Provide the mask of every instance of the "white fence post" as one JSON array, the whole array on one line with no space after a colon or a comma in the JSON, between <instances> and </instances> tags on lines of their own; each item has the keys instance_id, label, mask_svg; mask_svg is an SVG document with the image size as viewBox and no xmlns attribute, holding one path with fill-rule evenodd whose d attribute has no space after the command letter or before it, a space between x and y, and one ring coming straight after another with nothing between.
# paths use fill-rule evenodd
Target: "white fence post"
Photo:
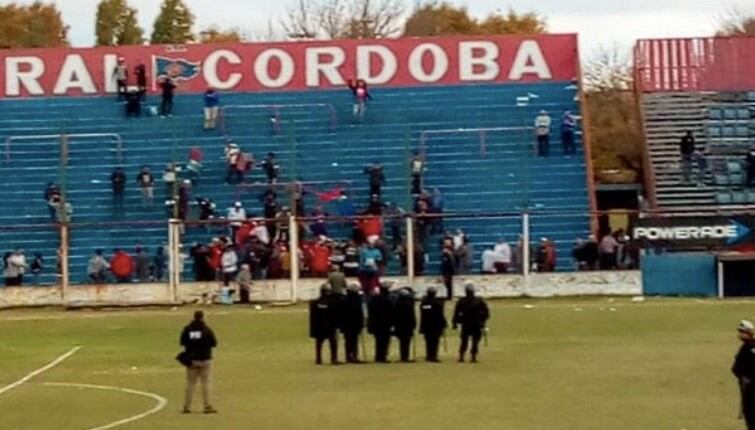
<instances>
[{"instance_id":1,"label":"white fence post","mask_svg":"<svg viewBox=\"0 0 755 430\"><path fill-rule=\"evenodd\" d=\"M412 288L414 287L415 275L415 260L414 249L415 251L414 220L412 217L406 217L406 244L407 276L409 284Z\"/></svg>"},{"instance_id":2,"label":"white fence post","mask_svg":"<svg viewBox=\"0 0 755 430\"><path fill-rule=\"evenodd\" d=\"M524 285L523 285L525 293L528 291L530 280L530 267L531 269L530 260L530 215L527 211L522 214L522 270Z\"/></svg>"},{"instance_id":3,"label":"white fence post","mask_svg":"<svg viewBox=\"0 0 755 430\"><path fill-rule=\"evenodd\" d=\"M289 252L291 263L290 277L291 289L291 299L292 303L296 303L298 300L298 283L300 275L299 268L299 233L297 221L295 216L289 216Z\"/></svg>"},{"instance_id":4,"label":"white fence post","mask_svg":"<svg viewBox=\"0 0 755 430\"><path fill-rule=\"evenodd\" d=\"M60 228L59 232L60 236L60 246L59 250L60 254L60 267L61 271L60 276L60 292L61 304L66 307L68 299L68 289L70 281L69 262L69 230L68 223L65 222L60 224Z\"/></svg>"},{"instance_id":5,"label":"white fence post","mask_svg":"<svg viewBox=\"0 0 755 430\"><path fill-rule=\"evenodd\" d=\"M169 258L168 257L169 269L168 283L170 293L170 297L172 301L177 303L179 301L178 292L178 286L180 282L180 275L179 271L180 265L180 224L181 220L171 219L170 218L168 228L169 226L168 236Z\"/></svg>"}]
</instances>

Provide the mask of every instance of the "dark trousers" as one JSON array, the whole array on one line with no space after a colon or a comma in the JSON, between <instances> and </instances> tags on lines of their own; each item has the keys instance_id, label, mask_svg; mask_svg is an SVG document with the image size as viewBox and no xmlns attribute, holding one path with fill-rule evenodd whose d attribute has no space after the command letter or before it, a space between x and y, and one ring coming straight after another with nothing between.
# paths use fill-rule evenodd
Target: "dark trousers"
<instances>
[{"instance_id":1,"label":"dark trousers","mask_svg":"<svg viewBox=\"0 0 755 430\"><path fill-rule=\"evenodd\" d=\"M422 176L419 174L412 174L412 194L421 194L422 190Z\"/></svg>"},{"instance_id":2,"label":"dark trousers","mask_svg":"<svg viewBox=\"0 0 755 430\"><path fill-rule=\"evenodd\" d=\"M371 197L373 195L381 196L381 184L370 184L370 193Z\"/></svg>"},{"instance_id":3,"label":"dark trousers","mask_svg":"<svg viewBox=\"0 0 755 430\"><path fill-rule=\"evenodd\" d=\"M358 348L358 341L359 333L344 333L345 345L346 361L352 363L358 361L359 357Z\"/></svg>"},{"instance_id":4,"label":"dark trousers","mask_svg":"<svg viewBox=\"0 0 755 430\"><path fill-rule=\"evenodd\" d=\"M752 187L753 183L754 180L755 182L755 167L749 167L747 171L746 183L747 187Z\"/></svg>"},{"instance_id":5,"label":"dark trousers","mask_svg":"<svg viewBox=\"0 0 755 430\"><path fill-rule=\"evenodd\" d=\"M538 151L538 155L544 157L548 156L549 154L549 135L539 135L537 137Z\"/></svg>"},{"instance_id":6,"label":"dark trousers","mask_svg":"<svg viewBox=\"0 0 755 430\"><path fill-rule=\"evenodd\" d=\"M240 170L234 165L228 165L228 168L225 180L225 182L230 184L235 183L242 183L244 180L244 172Z\"/></svg>"},{"instance_id":7,"label":"dark trousers","mask_svg":"<svg viewBox=\"0 0 755 430\"><path fill-rule=\"evenodd\" d=\"M461 336L461 343L459 351L459 357L463 360L466 353L469 348L471 338L471 355L472 359L476 359L479 349L479 343L482 335L481 330L469 330L463 329Z\"/></svg>"},{"instance_id":8,"label":"dark trousers","mask_svg":"<svg viewBox=\"0 0 755 430\"><path fill-rule=\"evenodd\" d=\"M612 253L604 253L600 255L600 270L610 270L616 268L616 254Z\"/></svg>"},{"instance_id":9,"label":"dark trousers","mask_svg":"<svg viewBox=\"0 0 755 430\"><path fill-rule=\"evenodd\" d=\"M411 351L412 335L403 335L401 336L397 336L399 343L400 359L404 362L410 361L411 357Z\"/></svg>"},{"instance_id":10,"label":"dark trousers","mask_svg":"<svg viewBox=\"0 0 755 430\"><path fill-rule=\"evenodd\" d=\"M117 87L118 99L121 100L125 98L127 91L127 81L125 80L117 80Z\"/></svg>"},{"instance_id":11,"label":"dark trousers","mask_svg":"<svg viewBox=\"0 0 755 430\"><path fill-rule=\"evenodd\" d=\"M440 334L433 333L431 334L425 334L425 340L426 360L433 361L438 359L438 352L439 346Z\"/></svg>"},{"instance_id":12,"label":"dark trousers","mask_svg":"<svg viewBox=\"0 0 755 430\"><path fill-rule=\"evenodd\" d=\"M172 115L173 101L173 97L169 97L163 96L161 106L161 112L160 110L161 115L165 116Z\"/></svg>"},{"instance_id":13,"label":"dark trousers","mask_svg":"<svg viewBox=\"0 0 755 430\"><path fill-rule=\"evenodd\" d=\"M323 343L327 340L329 344L331 364L337 362L337 340L335 332L327 337L317 338L315 343L316 349L316 363L321 365L322 361L322 356L321 352Z\"/></svg>"},{"instance_id":14,"label":"dark trousers","mask_svg":"<svg viewBox=\"0 0 755 430\"><path fill-rule=\"evenodd\" d=\"M743 416L747 426L747 430L755 430L755 387L752 386L752 381L749 386L744 387L741 391L741 407Z\"/></svg>"},{"instance_id":15,"label":"dark trousers","mask_svg":"<svg viewBox=\"0 0 755 430\"><path fill-rule=\"evenodd\" d=\"M443 280L447 295L446 296L448 300L452 300L453 298L453 275L451 274L443 274Z\"/></svg>"},{"instance_id":16,"label":"dark trousers","mask_svg":"<svg viewBox=\"0 0 755 430\"><path fill-rule=\"evenodd\" d=\"M113 190L113 207L114 211L118 212L122 212L124 208L124 201L125 199L123 190Z\"/></svg>"},{"instance_id":17,"label":"dark trousers","mask_svg":"<svg viewBox=\"0 0 755 430\"><path fill-rule=\"evenodd\" d=\"M562 142L563 150L564 154L575 154L576 152L574 137L574 133L570 131L564 131L561 136L562 138Z\"/></svg>"},{"instance_id":18,"label":"dark trousers","mask_svg":"<svg viewBox=\"0 0 755 430\"><path fill-rule=\"evenodd\" d=\"M390 334L380 334L375 336L375 362L382 363L387 362L388 352L390 344Z\"/></svg>"}]
</instances>

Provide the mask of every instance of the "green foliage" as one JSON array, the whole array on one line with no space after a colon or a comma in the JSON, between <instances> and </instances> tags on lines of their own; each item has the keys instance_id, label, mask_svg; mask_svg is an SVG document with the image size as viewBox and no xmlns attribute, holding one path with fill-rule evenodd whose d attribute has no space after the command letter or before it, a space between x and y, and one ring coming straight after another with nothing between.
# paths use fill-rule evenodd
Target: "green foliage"
<instances>
[{"instance_id":1,"label":"green foliage","mask_svg":"<svg viewBox=\"0 0 755 430\"><path fill-rule=\"evenodd\" d=\"M11 48L31 48L60 47L68 45L67 35L69 27L64 24L60 12L54 4L46 4L40 1L36 1L28 6L12 3L6 6L0 6L0 48L6 49Z\"/></svg>"},{"instance_id":2,"label":"green foliage","mask_svg":"<svg viewBox=\"0 0 755 430\"><path fill-rule=\"evenodd\" d=\"M544 33L547 28L545 18L533 12L519 13L510 8L505 15L499 12L492 13L483 20L479 20L469 15L468 10L464 7L459 7L447 2L432 2L419 5L405 23L404 36L433 36L456 35L489 35L512 34L531 34Z\"/></svg>"},{"instance_id":3,"label":"green foliage","mask_svg":"<svg viewBox=\"0 0 755 430\"><path fill-rule=\"evenodd\" d=\"M164 0L161 7L161 10L155 22L151 39L151 44L181 44L193 41L195 38L192 29L195 18L191 12L182 0Z\"/></svg>"},{"instance_id":4,"label":"green foliage","mask_svg":"<svg viewBox=\"0 0 755 430\"><path fill-rule=\"evenodd\" d=\"M200 43L226 43L241 42L245 40L238 29L233 29L223 30L216 27L211 27L199 33L199 39Z\"/></svg>"},{"instance_id":5,"label":"green foliage","mask_svg":"<svg viewBox=\"0 0 755 430\"><path fill-rule=\"evenodd\" d=\"M102 0L98 6L95 25L96 45L103 46L137 45L143 43L144 39L143 34L143 29L139 27L137 17L137 10L129 6L126 0Z\"/></svg>"}]
</instances>

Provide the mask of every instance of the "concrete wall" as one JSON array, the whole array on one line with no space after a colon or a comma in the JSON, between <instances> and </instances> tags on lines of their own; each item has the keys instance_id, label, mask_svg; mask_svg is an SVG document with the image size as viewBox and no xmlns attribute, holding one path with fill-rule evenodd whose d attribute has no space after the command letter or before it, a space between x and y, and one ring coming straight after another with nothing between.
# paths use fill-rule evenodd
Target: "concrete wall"
<instances>
[{"instance_id":1,"label":"concrete wall","mask_svg":"<svg viewBox=\"0 0 755 430\"><path fill-rule=\"evenodd\" d=\"M465 282L473 282L482 296L494 298L508 298L528 296L542 297L593 295L642 295L641 274L636 271L619 272L594 272L535 274L531 275L529 287L524 288L524 277L517 275L495 276L460 276L455 279L455 295L462 295ZM96 286L73 286L68 289L67 304L168 304L172 302L172 294L167 284L121 284ZM60 289L55 287L0 287L0 308L32 306L50 306L62 304ZM289 301L291 297L291 283L287 280L256 281L252 294L252 300L265 302L276 301ZM212 294L218 290L218 284L182 283L178 289L179 302L190 302L201 300L204 294ZM302 279L299 286L299 300L308 300L316 296L322 281L318 279ZM444 291L440 279L435 277L418 278L415 284L419 294L423 294L426 287L436 286L443 295ZM386 278L385 281L395 281L398 286L406 285L406 278Z\"/></svg>"}]
</instances>

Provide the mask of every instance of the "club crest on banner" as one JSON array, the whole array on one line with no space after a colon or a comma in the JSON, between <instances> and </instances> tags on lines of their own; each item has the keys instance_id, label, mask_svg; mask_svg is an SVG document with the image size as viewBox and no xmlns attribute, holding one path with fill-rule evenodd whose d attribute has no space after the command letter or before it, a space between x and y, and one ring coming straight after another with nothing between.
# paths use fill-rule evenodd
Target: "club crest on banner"
<instances>
[{"instance_id":1,"label":"club crest on banner","mask_svg":"<svg viewBox=\"0 0 755 430\"><path fill-rule=\"evenodd\" d=\"M189 81L200 75L201 68L201 62L194 62L181 58L172 58L160 56L153 56L153 68L156 82L167 77L179 81Z\"/></svg>"}]
</instances>

